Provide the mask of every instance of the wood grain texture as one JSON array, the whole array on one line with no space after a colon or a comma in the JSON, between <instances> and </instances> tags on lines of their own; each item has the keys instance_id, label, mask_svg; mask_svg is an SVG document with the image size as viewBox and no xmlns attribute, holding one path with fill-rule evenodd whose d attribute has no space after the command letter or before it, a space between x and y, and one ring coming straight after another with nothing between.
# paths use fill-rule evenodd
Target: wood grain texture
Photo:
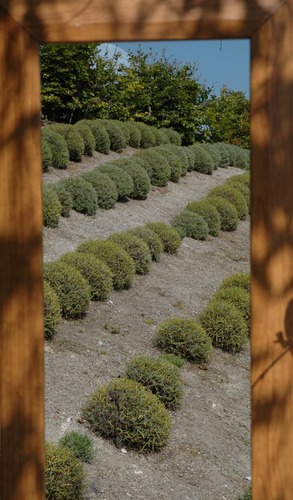
<instances>
[{"instance_id":1,"label":"wood grain texture","mask_svg":"<svg viewBox=\"0 0 293 500\"><path fill-rule=\"evenodd\" d=\"M252 121L251 125L253 174L252 195L252 362L252 437L253 498L268 500L292 500L293 484L292 464L293 450L293 434L292 430L293 414L293 184L292 180L293 136L293 2L289 0L282 6L252 39Z\"/></svg>"},{"instance_id":2,"label":"wood grain texture","mask_svg":"<svg viewBox=\"0 0 293 500\"><path fill-rule=\"evenodd\" d=\"M10 12L12 17L25 27L34 38L41 42L98 41L160 39L227 38L250 37L273 12L282 4L283 0L159 0L33 0L29 1L19 0L0 0L0 4Z\"/></svg>"},{"instance_id":3,"label":"wood grain texture","mask_svg":"<svg viewBox=\"0 0 293 500\"><path fill-rule=\"evenodd\" d=\"M0 115L1 119L0 136L0 270L1 279L0 296L0 355L1 453L0 496L1 500L38 500L44 497L44 460L43 329L42 260L42 211L41 188L39 59L37 44L0 7Z\"/></svg>"}]
</instances>

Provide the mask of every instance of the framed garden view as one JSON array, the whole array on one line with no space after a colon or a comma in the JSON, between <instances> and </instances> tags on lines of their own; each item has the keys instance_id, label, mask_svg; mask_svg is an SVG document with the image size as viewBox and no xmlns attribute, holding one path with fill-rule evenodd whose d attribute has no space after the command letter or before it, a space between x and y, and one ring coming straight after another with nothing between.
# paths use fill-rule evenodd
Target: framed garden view
<instances>
[{"instance_id":1,"label":"framed garden view","mask_svg":"<svg viewBox=\"0 0 293 500\"><path fill-rule=\"evenodd\" d=\"M0 257L1 275L0 299L1 307L1 464L0 497L4 500L31 500L44 498L44 405L43 340L42 253L42 208L41 187L39 42L67 42L249 38L251 42L252 216L251 236L252 262L251 384L252 388L252 470L253 498L269 500L291 499L293 488L292 462L293 450L292 418L293 414L293 229L293 193L290 167L293 155L293 0L21 0L0 0L0 125L1 253Z\"/></svg>"}]
</instances>

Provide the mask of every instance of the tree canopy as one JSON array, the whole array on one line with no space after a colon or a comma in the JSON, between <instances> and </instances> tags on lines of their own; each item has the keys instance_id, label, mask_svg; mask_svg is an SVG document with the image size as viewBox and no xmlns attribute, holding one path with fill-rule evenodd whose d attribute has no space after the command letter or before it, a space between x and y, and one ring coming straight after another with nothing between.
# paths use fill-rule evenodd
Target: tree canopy
<instances>
[{"instance_id":1,"label":"tree canopy","mask_svg":"<svg viewBox=\"0 0 293 500\"><path fill-rule=\"evenodd\" d=\"M172 128L181 134L183 144L190 144L196 141L209 142L231 142L244 147L249 147L249 102L242 92L234 92L227 89L223 90L220 97L212 96L212 89L199 82L196 73L197 67L191 63L182 64L175 60L170 61L163 50L160 56L152 52L144 53L141 48L128 54L128 63L121 62L118 51L110 58L101 55L98 44L50 44L40 46L42 94L42 111L44 116L52 121L67 122L75 122L83 118L99 118L140 121L158 127Z\"/></svg>"}]
</instances>

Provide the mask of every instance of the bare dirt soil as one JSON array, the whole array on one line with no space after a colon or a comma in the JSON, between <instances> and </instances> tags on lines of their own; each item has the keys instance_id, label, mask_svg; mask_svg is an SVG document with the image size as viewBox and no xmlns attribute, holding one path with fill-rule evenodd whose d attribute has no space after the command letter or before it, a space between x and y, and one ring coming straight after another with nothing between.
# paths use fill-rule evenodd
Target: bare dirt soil
<instances>
[{"instance_id":1,"label":"bare dirt soil","mask_svg":"<svg viewBox=\"0 0 293 500\"><path fill-rule=\"evenodd\" d=\"M53 340L45 344L46 380L46 439L55 442L67 431L76 430L90 434L85 424L79 422L80 410L90 393L114 378L123 375L126 364L134 355L143 354L157 355L159 351L153 346L153 339L157 326L167 317L197 317L225 276L241 271L249 272L249 220L241 221L235 233L222 233L216 238L210 237L202 243L185 237L176 256L163 254L159 263L153 263L149 275L136 276L133 286L128 291L112 292L106 302L92 303L89 312L84 319L73 321L63 320ZM159 453L144 455L131 450L119 449L99 436L94 436L95 459L86 468L88 475L88 488L86 499L121 500L131 498L135 500L156 499L181 500L236 500L249 483L250 469L250 398L249 387L250 367L249 344L235 356L216 349L206 369L187 362L181 370L184 386L184 398L180 409L170 413L172 421L171 436L167 446ZM209 176L194 172L189 173L176 184L171 183L165 188L153 188L146 201L131 200L125 203L117 203L112 211L99 210L94 217L84 216L73 211L69 219L62 219L56 229L44 228L44 260L54 260L67 251L73 251L78 244L87 239L107 237L111 233L138 226L154 220L169 222L189 201L203 198L213 186L224 183L229 176L240 173L239 168L217 169ZM77 174L120 155L113 153L107 156L99 154L78 164L71 163L66 171L50 171L44 175L44 182L53 182L64 176ZM128 156L133 153L129 147L122 155Z\"/></svg>"}]
</instances>

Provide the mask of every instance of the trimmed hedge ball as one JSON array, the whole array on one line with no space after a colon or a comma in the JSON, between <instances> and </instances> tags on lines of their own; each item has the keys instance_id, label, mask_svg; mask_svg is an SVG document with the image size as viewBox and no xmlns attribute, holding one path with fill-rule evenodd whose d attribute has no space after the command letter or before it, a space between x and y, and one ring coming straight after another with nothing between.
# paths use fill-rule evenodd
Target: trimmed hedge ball
<instances>
[{"instance_id":1,"label":"trimmed hedge ball","mask_svg":"<svg viewBox=\"0 0 293 500\"><path fill-rule=\"evenodd\" d=\"M81 177L91 184L94 188L96 192L97 196L97 203L98 207L104 209L108 210L114 207L118 199L118 192L115 184L113 180L106 174L99 171L99 169L94 169L96 170L82 174Z\"/></svg>"},{"instance_id":2,"label":"trimmed hedge ball","mask_svg":"<svg viewBox=\"0 0 293 500\"><path fill-rule=\"evenodd\" d=\"M228 168L229 166L229 155L224 143L216 143L216 145L221 156L219 167L224 168Z\"/></svg>"},{"instance_id":3,"label":"trimmed hedge ball","mask_svg":"<svg viewBox=\"0 0 293 500\"><path fill-rule=\"evenodd\" d=\"M61 310L58 298L54 290L48 282L44 281L44 336L46 340L52 339L56 331L57 327L61 320Z\"/></svg>"},{"instance_id":4,"label":"trimmed hedge ball","mask_svg":"<svg viewBox=\"0 0 293 500\"><path fill-rule=\"evenodd\" d=\"M234 305L241 313L247 324L249 329L250 323L250 295L248 291L241 287L231 286L232 287L219 288L213 296L211 300L223 300L228 302Z\"/></svg>"},{"instance_id":5,"label":"trimmed hedge ball","mask_svg":"<svg viewBox=\"0 0 293 500\"><path fill-rule=\"evenodd\" d=\"M84 153L85 149L85 145L83 137L77 129L71 125L61 124L57 124L57 131L65 138L67 145L69 153L70 161L81 162L82 158L82 154Z\"/></svg>"},{"instance_id":6,"label":"trimmed hedge ball","mask_svg":"<svg viewBox=\"0 0 293 500\"><path fill-rule=\"evenodd\" d=\"M126 123L127 128L128 127L130 135L129 144L129 146L134 148L138 148L140 147L141 137L141 133L139 128L135 122L131 122L129 121L127 122Z\"/></svg>"},{"instance_id":7,"label":"trimmed hedge ball","mask_svg":"<svg viewBox=\"0 0 293 500\"><path fill-rule=\"evenodd\" d=\"M220 215L215 206L209 203L207 199L198 201L191 202L186 205L186 210L196 213L203 217L208 226L208 230L210 235L215 237L219 234L221 227L221 219Z\"/></svg>"},{"instance_id":8,"label":"trimmed hedge ball","mask_svg":"<svg viewBox=\"0 0 293 500\"><path fill-rule=\"evenodd\" d=\"M78 132L82 137L84 142L84 154L90 157L92 157L95 150L95 139L93 134L90 128L86 123L78 122L72 127L75 127Z\"/></svg>"},{"instance_id":9,"label":"trimmed hedge ball","mask_svg":"<svg viewBox=\"0 0 293 500\"><path fill-rule=\"evenodd\" d=\"M179 368L183 367L185 363L185 360L180 356L174 354L168 353L164 353L159 356L160 358L173 364Z\"/></svg>"},{"instance_id":10,"label":"trimmed hedge ball","mask_svg":"<svg viewBox=\"0 0 293 500\"><path fill-rule=\"evenodd\" d=\"M169 147L178 157L180 159L181 163L182 170L181 175L182 177L186 175L189 167L190 165L190 157L189 157L187 152L188 148L171 144Z\"/></svg>"},{"instance_id":11,"label":"trimmed hedge ball","mask_svg":"<svg viewBox=\"0 0 293 500\"><path fill-rule=\"evenodd\" d=\"M220 215L221 221L221 227L222 231L232 231L236 230L239 220L238 214L236 208L227 200L219 196L208 196L207 200L211 204L216 208Z\"/></svg>"},{"instance_id":12,"label":"trimmed hedge ball","mask_svg":"<svg viewBox=\"0 0 293 500\"><path fill-rule=\"evenodd\" d=\"M41 143L42 151L42 170L43 172L47 172L52 164L52 153L51 148L49 143L45 137L42 137Z\"/></svg>"},{"instance_id":13,"label":"trimmed hedge ball","mask_svg":"<svg viewBox=\"0 0 293 500\"><path fill-rule=\"evenodd\" d=\"M152 185L160 187L166 186L171 176L171 168L167 160L157 151L152 148L151 149L143 150L135 153L132 157L133 160L139 161L145 169L150 179Z\"/></svg>"},{"instance_id":14,"label":"trimmed hedge ball","mask_svg":"<svg viewBox=\"0 0 293 500\"><path fill-rule=\"evenodd\" d=\"M221 162L221 155L218 148L216 144L201 144L201 145L211 156L213 160L214 164L214 170L218 168Z\"/></svg>"},{"instance_id":15,"label":"trimmed hedge ball","mask_svg":"<svg viewBox=\"0 0 293 500\"><path fill-rule=\"evenodd\" d=\"M46 443L45 452L45 480L46 500L83 500L86 488L86 477L83 464L80 460L76 458L70 450L62 446L51 443Z\"/></svg>"},{"instance_id":16,"label":"trimmed hedge ball","mask_svg":"<svg viewBox=\"0 0 293 500\"><path fill-rule=\"evenodd\" d=\"M248 292L250 293L251 281L251 277L249 273L240 272L231 275L225 278L222 282L219 288L220 289L234 287L238 287L242 288Z\"/></svg>"},{"instance_id":17,"label":"trimmed hedge ball","mask_svg":"<svg viewBox=\"0 0 293 500\"><path fill-rule=\"evenodd\" d=\"M246 322L241 313L234 305L226 301L218 300L213 299L208 305L199 315L199 321L211 339L214 346L231 353L239 352L243 346L247 343L248 333L248 328Z\"/></svg>"},{"instance_id":18,"label":"trimmed hedge ball","mask_svg":"<svg viewBox=\"0 0 293 500\"><path fill-rule=\"evenodd\" d=\"M158 397L161 402L169 409L175 410L179 406L183 396L183 386L180 374L179 368L173 364L159 357L145 356L137 356L128 363L126 367L125 377L140 383Z\"/></svg>"},{"instance_id":19,"label":"trimmed hedge ball","mask_svg":"<svg viewBox=\"0 0 293 500\"><path fill-rule=\"evenodd\" d=\"M214 167L214 162L210 154L199 144L194 144L188 147L193 151L194 155L194 163L193 170L202 173L209 175L211 175L213 171Z\"/></svg>"},{"instance_id":20,"label":"trimmed hedge ball","mask_svg":"<svg viewBox=\"0 0 293 500\"><path fill-rule=\"evenodd\" d=\"M111 241L122 247L132 258L134 260L136 268L136 273L144 275L148 273L150 269L152 260L151 256L150 251L147 244L140 238L134 235L129 232L115 233L108 238Z\"/></svg>"},{"instance_id":21,"label":"trimmed hedge ball","mask_svg":"<svg viewBox=\"0 0 293 500\"><path fill-rule=\"evenodd\" d=\"M245 198L248 208L248 213L250 213L250 200L251 196L250 195L250 191L249 187L245 184L236 179L234 179L234 176L233 176L226 181L226 184L230 185L234 188L238 190Z\"/></svg>"},{"instance_id":22,"label":"trimmed hedge ball","mask_svg":"<svg viewBox=\"0 0 293 500\"><path fill-rule=\"evenodd\" d=\"M160 238L162 242L163 246L164 252L171 253L176 253L181 245L181 239L178 233L174 228L167 224L159 221L151 222L145 225L150 229L156 233Z\"/></svg>"},{"instance_id":23,"label":"trimmed hedge ball","mask_svg":"<svg viewBox=\"0 0 293 500\"><path fill-rule=\"evenodd\" d=\"M126 143L125 137L122 130L117 123L110 121L106 120L102 120L102 124L105 128L108 134L110 141L110 149L115 152L119 153L123 151L127 144Z\"/></svg>"},{"instance_id":24,"label":"trimmed hedge ball","mask_svg":"<svg viewBox=\"0 0 293 500\"><path fill-rule=\"evenodd\" d=\"M170 146L175 146L173 145L164 145L160 146L156 146L155 151L159 152L162 156L164 156L168 163L169 163L171 170L170 181L175 183L179 182L180 179L182 175L182 164L181 160L175 152L170 149Z\"/></svg>"},{"instance_id":25,"label":"trimmed hedge ball","mask_svg":"<svg viewBox=\"0 0 293 500\"><path fill-rule=\"evenodd\" d=\"M62 316L68 319L81 317L85 315L90 305L91 291L89 284L78 270L63 262L59 261L45 263L44 268L44 278L53 288L58 298L60 304Z\"/></svg>"},{"instance_id":26,"label":"trimmed hedge ball","mask_svg":"<svg viewBox=\"0 0 293 500\"><path fill-rule=\"evenodd\" d=\"M137 162L133 159L129 158L122 159L114 160L113 164L124 170L132 178L133 184L133 189L129 196L133 199L139 199L143 200L147 199L148 194L151 188L151 184L150 179L145 169Z\"/></svg>"},{"instance_id":27,"label":"trimmed hedge ball","mask_svg":"<svg viewBox=\"0 0 293 500\"><path fill-rule=\"evenodd\" d=\"M205 240L209 233L209 229L207 224L203 217L197 213L188 210L184 210L173 218L171 225L176 229L181 238L188 237L198 240Z\"/></svg>"},{"instance_id":28,"label":"trimmed hedge ball","mask_svg":"<svg viewBox=\"0 0 293 500\"><path fill-rule=\"evenodd\" d=\"M127 231L141 239L148 245L153 262L154 261L158 262L163 251L163 244L160 238L157 233L149 228L145 227L138 227Z\"/></svg>"},{"instance_id":29,"label":"trimmed hedge ball","mask_svg":"<svg viewBox=\"0 0 293 500\"><path fill-rule=\"evenodd\" d=\"M59 260L66 263L75 268L82 274L90 286L91 290L91 299L93 300L102 301L106 299L113 288L113 275L109 267L103 262L97 259L93 254L80 252L71 252L63 255Z\"/></svg>"},{"instance_id":30,"label":"trimmed hedge ball","mask_svg":"<svg viewBox=\"0 0 293 500\"><path fill-rule=\"evenodd\" d=\"M52 166L58 169L66 169L69 161L69 153L66 141L62 135L53 129L49 126L42 129L42 135L48 142L50 146L52 155Z\"/></svg>"},{"instance_id":31,"label":"trimmed hedge ball","mask_svg":"<svg viewBox=\"0 0 293 500\"><path fill-rule=\"evenodd\" d=\"M95 257L102 261L109 267L113 274L113 286L115 290L128 289L131 285L135 276L136 268L135 262L132 258L123 248L112 241L106 240L89 240L78 246L77 251L82 252L91 253L95 255Z\"/></svg>"},{"instance_id":32,"label":"trimmed hedge ball","mask_svg":"<svg viewBox=\"0 0 293 500\"><path fill-rule=\"evenodd\" d=\"M231 179L236 180L244 184L249 188L250 188L251 180L250 174L248 171L247 173L236 175L232 177L231 178Z\"/></svg>"},{"instance_id":33,"label":"trimmed hedge ball","mask_svg":"<svg viewBox=\"0 0 293 500\"><path fill-rule=\"evenodd\" d=\"M70 212L73 208L73 200L72 196L65 186L58 182L53 184L52 185L52 186L57 195L62 207L61 214L63 217L67 218L70 216Z\"/></svg>"},{"instance_id":34,"label":"trimmed hedge ball","mask_svg":"<svg viewBox=\"0 0 293 500\"><path fill-rule=\"evenodd\" d=\"M51 185L45 184L43 186L43 223L45 227L49 227L54 228L58 226L59 220L61 216L62 211L62 207L57 195L55 191Z\"/></svg>"},{"instance_id":35,"label":"trimmed hedge ball","mask_svg":"<svg viewBox=\"0 0 293 500\"><path fill-rule=\"evenodd\" d=\"M59 182L60 185L65 187L66 190L71 194L73 202L73 209L78 212L88 215L95 215L97 210L97 196L96 191L92 185L80 176L75 176L73 177L69 177Z\"/></svg>"},{"instance_id":36,"label":"trimmed hedge ball","mask_svg":"<svg viewBox=\"0 0 293 500\"><path fill-rule=\"evenodd\" d=\"M117 447L124 446L137 449L141 452L158 451L166 445L170 434L171 423L169 415L165 407L157 397L139 383L133 380L122 378L112 380L112 381L92 394L82 411L82 415L90 425L93 431L105 438L112 440Z\"/></svg>"},{"instance_id":37,"label":"trimmed hedge ball","mask_svg":"<svg viewBox=\"0 0 293 500\"><path fill-rule=\"evenodd\" d=\"M168 137L170 141L171 144L174 144L178 146L181 146L182 140L180 134L176 131L171 128L161 128L160 130L164 132Z\"/></svg>"},{"instance_id":38,"label":"trimmed hedge ball","mask_svg":"<svg viewBox=\"0 0 293 500\"><path fill-rule=\"evenodd\" d=\"M170 141L167 135L159 129L154 126L152 126L150 127L155 137L155 146L158 146L164 144L170 144Z\"/></svg>"},{"instance_id":39,"label":"trimmed hedge ball","mask_svg":"<svg viewBox=\"0 0 293 500\"><path fill-rule=\"evenodd\" d=\"M155 340L155 344L167 353L173 354L192 362L206 362L210 358L212 351L212 343L210 338L204 328L195 320L187 318L178 318L174 317L166 320L160 324L157 330Z\"/></svg>"},{"instance_id":40,"label":"trimmed hedge ball","mask_svg":"<svg viewBox=\"0 0 293 500\"><path fill-rule=\"evenodd\" d=\"M105 154L109 154L110 148L110 139L108 134L106 130L103 125L102 125L96 120L82 120L81 123L86 123L89 127L90 128L95 140L95 150L101 153Z\"/></svg>"},{"instance_id":41,"label":"trimmed hedge ball","mask_svg":"<svg viewBox=\"0 0 293 500\"><path fill-rule=\"evenodd\" d=\"M134 188L134 184L132 179L130 175L125 171L121 168L118 167L110 162L109 162L93 170L99 172L106 174L111 178L115 185L118 193L118 199L123 199L130 196Z\"/></svg>"},{"instance_id":42,"label":"trimmed hedge ball","mask_svg":"<svg viewBox=\"0 0 293 500\"><path fill-rule=\"evenodd\" d=\"M236 209L240 220L244 220L248 214L248 208L246 200L244 196L238 190L228 183L223 184L225 185L215 187L209 192L209 196L220 196L224 198L230 202Z\"/></svg>"},{"instance_id":43,"label":"trimmed hedge ball","mask_svg":"<svg viewBox=\"0 0 293 500\"><path fill-rule=\"evenodd\" d=\"M89 464L92 460L94 455L93 444L93 440L88 436L79 432L75 431L70 431L65 434L59 441L59 445L64 447L70 450L73 455L78 459Z\"/></svg>"},{"instance_id":44,"label":"trimmed hedge ball","mask_svg":"<svg viewBox=\"0 0 293 500\"><path fill-rule=\"evenodd\" d=\"M136 122L137 125L141 134L140 147L141 148L146 149L155 146L156 142L155 136L152 130L152 127L140 122Z\"/></svg>"}]
</instances>

